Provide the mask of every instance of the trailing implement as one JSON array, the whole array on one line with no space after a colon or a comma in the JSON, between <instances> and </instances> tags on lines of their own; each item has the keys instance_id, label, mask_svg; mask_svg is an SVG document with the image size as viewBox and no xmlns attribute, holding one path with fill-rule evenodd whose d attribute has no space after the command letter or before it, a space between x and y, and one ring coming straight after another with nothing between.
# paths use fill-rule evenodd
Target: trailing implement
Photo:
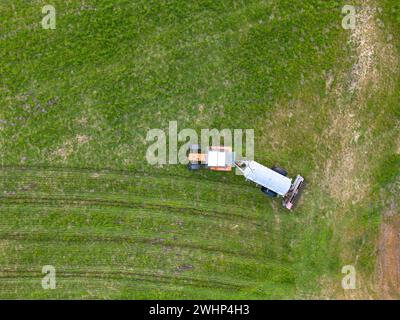
<instances>
[{"instance_id":1,"label":"trailing implement","mask_svg":"<svg viewBox=\"0 0 400 320\"><path fill-rule=\"evenodd\" d=\"M189 162L188 166L190 170L198 170L203 167L216 171L231 171L234 166L243 174L246 179L251 181L260 186L262 192L271 197L283 197L282 203L285 208L292 210L306 184L303 177L298 174L293 182L287 175L287 171L283 168L277 167L268 168L254 161L243 160L241 161L235 161L235 154L230 147L211 146L202 152L200 145L190 145L188 157Z\"/></svg>"}]
</instances>

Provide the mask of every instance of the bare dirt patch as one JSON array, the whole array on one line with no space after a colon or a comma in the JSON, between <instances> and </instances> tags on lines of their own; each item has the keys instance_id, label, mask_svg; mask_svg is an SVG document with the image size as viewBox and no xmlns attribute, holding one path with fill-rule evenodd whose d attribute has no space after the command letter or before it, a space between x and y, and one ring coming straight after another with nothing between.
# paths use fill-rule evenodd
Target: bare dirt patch
<instances>
[{"instance_id":1,"label":"bare dirt patch","mask_svg":"<svg viewBox=\"0 0 400 320\"><path fill-rule=\"evenodd\" d=\"M91 140L89 136L83 135L79 135L79 133L76 137L76 142L77 140L78 145L84 144L90 141Z\"/></svg>"},{"instance_id":2,"label":"bare dirt patch","mask_svg":"<svg viewBox=\"0 0 400 320\"><path fill-rule=\"evenodd\" d=\"M369 138L369 132L365 132L363 142L359 144L359 139L361 135L361 127L360 120L364 114L368 98L368 93L378 92L380 83L398 68L398 62L392 45L387 43L380 26L382 22L377 17L379 10L374 6L374 2L368 0L363 2L357 13L356 28L351 31L350 42L354 48L355 62L350 73L339 76L338 86L333 91L336 96L337 108L331 111L331 124L323 139L337 141L339 151L327 160L325 174L325 187L331 196L342 203L346 203L350 201L354 204L360 202L368 194L370 187L369 175L365 175L368 171L368 152L379 152L379 147Z\"/></svg>"},{"instance_id":3,"label":"bare dirt patch","mask_svg":"<svg viewBox=\"0 0 400 320\"><path fill-rule=\"evenodd\" d=\"M385 40L385 36L383 31L384 25L382 21L377 17L380 9L375 6L373 1L365 0L356 17L356 28L351 31L350 41L356 51L357 59L352 69L351 75L350 92L364 93L364 89L369 89L369 85L372 84L373 89L378 89L382 76L386 74L386 71L392 71L398 67L398 60L394 51L394 48L390 41Z\"/></svg>"},{"instance_id":4,"label":"bare dirt patch","mask_svg":"<svg viewBox=\"0 0 400 320\"><path fill-rule=\"evenodd\" d=\"M355 56L355 62L349 74L341 75L337 85L332 91L336 96L337 109L332 109L330 127L323 136L323 140L332 141L338 144L337 153L332 153L331 158L326 161L324 176L325 188L333 198L339 201L345 206L351 202L356 203L368 196L371 184L368 154L376 154L384 150L386 146L373 139L369 130L374 126L374 122L363 133L360 121L367 112L366 107L369 99L374 93L385 92L389 94L393 93L394 83L391 78L398 71L399 63L393 46L384 34L382 26L383 22L378 19L379 8L374 7L374 1L364 1L357 15L357 24L350 37L350 42L354 48ZM342 291L339 287L336 291L339 298L350 299L369 299L373 298L394 299L400 297L400 219L395 199L391 199L391 205L383 204L388 208L385 213L381 227L377 254L376 279L366 278L357 273L358 282L362 279L362 286L357 290ZM327 83L333 82L328 79Z\"/></svg>"},{"instance_id":5,"label":"bare dirt patch","mask_svg":"<svg viewBox=\"0 0 400 320\"><path fill-rule=\"evenodd\" d=\"M377 62L377 49L379 42L379 37L380 33L376 24L375 15L376 17L376 8L368 6L370 1L365 1L365 4L358 13L356 17L356 28L351 31L350 41L356 49L357 55L357 60L353 67L351 74L351 78L350 91L352 92L363 89L369 81L377 82L379 75L376 68Z\"/></svg>"},{"instance_id":6,"label":"bare dirt patch","mask_svg":"<svg viewBox=\"0 0 400 320\"><path fill-rule=\"evenodd\" d=\"M60 158L65 161L73 152L73 145L71 141L69 140L65 142L64 141L63 145L56 149L52 154L53 157L51 158Z\"/></svg>"},{"instance_id":7,"label":"bare dirt patch","mask_svg":"<svg viewBox=\"0 0 400 320\"><path fill-rule=\"evenodd\" d=\"M400 299L400 217L397 213L396 216L386 221L381 224L379 244L378 245L378 250L377 269L376 269L378 285L379 297L383 299Z\"/></svg>"},{"instance_id":8,"label":"bare dirt patch","mask_svg":"<svg viewBox=\"0 0 400 320\"><path fill-rule=\"evenodd\" d=\"M64 161L66 160L75 152L76 148L77 148L91 141L91 137L84 135L77 134L73 139L69 139L65 141L62 145L52 152L51 157L52 159L56 158L60 158Z\"/></svg>"},{"instance_id":9,"label":"bare dirt patch","mask_svg":"<svg viewBox=\"0 0 400 320\"><path fill-rule=\"evenodd\" d=\"M360 124L355 115L351 113L341 112L332 117L331 125L327 133L327 139L335 138L333 139L338 142L339 152L327 160L325 171L326 176L325 179L326 183L325 186L332 197L342 203L346 203L350 201L356 203L362 200L366 195L369 189L368 181L365 175L360 175L359 172L367 172L365 167L367 164L365 150L365 146L357 144L360 134L359 132Z\"/></svg>"}]
</instances>

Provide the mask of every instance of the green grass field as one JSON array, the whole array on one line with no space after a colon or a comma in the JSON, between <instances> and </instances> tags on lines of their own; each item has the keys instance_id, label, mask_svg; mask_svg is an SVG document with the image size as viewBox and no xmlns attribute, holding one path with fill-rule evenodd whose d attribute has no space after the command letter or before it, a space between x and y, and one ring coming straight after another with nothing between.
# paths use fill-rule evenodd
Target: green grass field
<instances>
[{"instance_id":1,"label":"green grass field","mask_svg":"<svg viewBox=\"0 0 400 320\"><path fill-rule=\"evenodd\" d=\"M378 22L370 41L378 45L369 70L363 69L361 51L350 40L352 31L341 27L343 1L299 0L194 1L174 0L91 0L51 1L57 12L57 30L44 30L41 25L43 1L2 0L0 9L0 298L93 299L267 299L379 297L379 289L375 284L376 248L382 216L389 202L399 203L396 193L400 164L400 73L396 63L399 49L400 7L396 0L356 1L353 5L379 7L373 18ZM183 165L150 166L146 161L147 131L154 128L168 129L168 121L178 121L178 129L227 128L255 129L255 160L268 166L277 164L288 169L290 177L301 173L309 183L298 206L292 214L282 208L279 201L268 198L253 185L232 173L202 171L193 173ZM355 265L359 288L350 294L341 288L343 265ZM53 265L56 269L57 289L45 291L41 285L43 265ZM356 70L366 70L371 77L361 81Z\"/></svg>"}]
</instances>

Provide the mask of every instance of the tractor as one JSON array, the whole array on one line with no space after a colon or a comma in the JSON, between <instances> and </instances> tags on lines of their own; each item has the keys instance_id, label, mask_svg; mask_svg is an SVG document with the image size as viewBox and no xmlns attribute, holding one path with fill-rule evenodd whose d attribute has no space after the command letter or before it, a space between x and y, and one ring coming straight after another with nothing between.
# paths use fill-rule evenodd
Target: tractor
<instances>
[{"instance_id":1,"label":"tractor","mask_svg":"<svg viewBox=\"0 0 400 320\"><path fill-rule=\"evenodd\" d=\"M212 146L208 148L203 152L201 151L201 147L196 144L194 145L190 145L188 158L189 162L188 166L189 170L198 170L202 167L208 168L209 170L218 171L232 171L232 167L234 166L234 154L231 147Z\"/></svg>"},{"instance_id":2,"label":"tractor","mask_svg":"<svg viewBox=\"0 0 400 320\"><path fill-rule=\"evenodd\" d=\"M231 171L234 166L242 173L246 180L249 180L260 186L263 193L271 197L282 197L282 205L287 209L292 210L299 197L301 192L304 188L305 182L303 177L299 175L293 180L286 176L288 174L286 170L277 166L270 168L264 166L254 161L242 160L236 161L235 154L230 147L212 146L207 148L203 151L199 145L190 145L188 157L189 162L188 165L189 170L198 170L204 168L215 171Z\"/></svg>"}]
</instances>

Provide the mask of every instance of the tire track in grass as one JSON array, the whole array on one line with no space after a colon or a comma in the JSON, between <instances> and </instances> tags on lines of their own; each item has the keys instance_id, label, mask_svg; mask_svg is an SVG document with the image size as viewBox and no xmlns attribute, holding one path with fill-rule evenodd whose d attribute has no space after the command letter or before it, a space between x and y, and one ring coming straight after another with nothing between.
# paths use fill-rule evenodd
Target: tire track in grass
<instances>
[{"instance_id":1,"label":"tire track in grass","mask_svg":"<svg viewBox=\"0 0 400 320\"><path fill-rule=\"evenodd\" d=\"M128 236L116 235L118 236L92 235L89 236L85 235L69 234L65 232L58 232L57 237L51 234L42 233L35 231L35 236L31 236L26 232L4 232L0 233L0 240L5 241L19 241L30 242L34 241L41 243L58 244L62 242L67 243L117 243L124 242L130 244L141 244L155 246L159 246L172 249L183 249L198 250L209 253L229 255L234 257L247 258L258 260L266 258L261 255L249 253L248 251L217 248L211 246L188 243L183 243L172 239L158 238L149 238L136 236Z\"/></svg>"},{"instance_id":2,"label":"tire track in grass","mask_svg":"<svg viewBox=\"0 0 400 320\"><path fill-rule=\"evenodd\" d=\"M173 247L175 251L179 252L185 248L189 250L183 256L189 256L190 249L197 248L213 252L210 258L214 257L233 255L240 258L252 256L259 260L263 253L260 247L260 240L262 241L264 234L262 230L250 230L245 225L239 234L231 234L228 229L227 235L222 235L226 227L218 222L214 222L209 227L208 218L203 218L197 221L190 218L184 218L183 223L184 227L177 223L179 216L172 217L171 220L162 214L155 217L160 220L153 220L153 216L149 216L142 222L132 228L129 227L130 222L115 225L112 219L102 226L103 216L95 214L94 219L83 214L84 218L77 220L80 215L80 208L72 210L65 208L60 208L56 211L48 211L49 215L42 215L45 210L41 208L35 208L26 215L24 207L16 207L11 209L3 208L3 221L16 219L20 222L8 226L4 224L2 232L13 235L20 233L22 237L32 238L30 234L41 237L41 232L49 233L45 238L58 240L57 244L61 246L64 235L68 238L72 234L79 234L79 239L65 239L67 243L73 241L79 244L78 240L85 238L83 245L89 245L92 239L98 242L102 241L113 245L126 242L128 246L137 240L147 245L154 245L154 248L163 248ZM103 217L111 216L118 220L120 216L114 215L116 211L107 211ZM72 227L66 235L64 231L69 226L72 221ZM136 213L132 222L141 215ZM167 225L160 229L161 224ZM239 241L244 238L247 242ZM78 221L78 226L73 222ZM198 229L204 232L198 233ZM204 257L204 253L198 253ZM253 253L261 253L260 256ZM58 220L62 224L57 224ZM45 247L49 245L43 243ZM140 245L135 242L135 246ZM83 222L82 226L79 221ZM27 242L25 241L24 248Z\"/></svg>"},{"instance_id":3,"label":"tire track in grass","mask_svg":"<svg viewBox=\"0 0 400 320\"><path fill-rule=\"evenodd\" d=\"M207 216L207 212L220 216L231 216L251 221L255 224L260 224L263 220L257 217L261 212L257 210L249 210L249 208L234 207L224 204L224 208L229 210L221 211L209 206L210 201L194 199L190 200L182 201L182 197L168 197L168 202L164 198L156 197L141 196L140 192L107 192L103 191L99 192L89 191L78 191L74 189L75 192L69 192L74 188L65 189L60 192L51 192L39 191L29 192L25 190L20 190L26 187L24 186L21 188L14 188L2 191L4 195L0 195L0 199L7 199L6 202L12 199L33 199L55 199L62 198L65 202L70 200L79 202L90 201L90 202L101 201L105 203L114 204L121 206L136 206L140 204L145 208L149 208L158 206L163 207L175 208L179 211L186 210L194 210ZM232 211L244 211L248 214L244 215L235 213ZM126 201L119 199L131 198L138 201ZM186 203L197 206L186 206ZM19 197L18 193L24 195Z\"/></svg>"},{"instance_id":4,"label":"tire track in grass","mask_svg":"<svg viewBox=\"0 0 400 320\"><path fill-rule=\"evenodd\" d=\"M125 191L130 179L135 179L139 175L142 180L147 178L180 181L184 183L190 182L195 189L199 183L206 188L211 188L208 184L212 183L227 189L228 193L235 193L231 189L242 189L243 185L210 179L200 176L179 176L177 180L177 174L148 174L144 172L137 172L133 175L122 170L117 173L124 181L118 181L113 185L112 181L115 177L110 176L110 172L95 169L66 171L63 167L55 171L41 171L34 168L28 171L20 167L9 170L0 170L9 181L9 185L15 188L17 196L0 197L0 204L4 205L29 206L45 205L55 207L70 206L107 207L136 209L169 211L196 216L204 216L231 222L239 222L253 225L257 227L263 227L259 219L236 213L205 208L201 209L186 206L178 207L171 205L158 203L154 204L119 200L95 199L87 199L81 192L78 196L71 195L53 196L53 186L62 190L64 186L63 182L71 175L71 180L76 177L75 181L71 181L67 186L69 190L76 190L74 183L81 189L87 189L93 184L102 182L85 175L98 174L105 174L104 180L111 180L111 186L114 192L104 192L102 196L109 196L115 194L118 188ZM71 235L61 232L56 235L34 232L33 238L31 232L24 234L7 233L0 235L0 239L8 239L8 241L19 241L21 246L26 240L30 243L41 242L52 243L59 245L63 242L73 242L81 245L89 242L140 243L147 245L160 247L173 248L179 251L184 249L189 251L198 250L205 252L204 256L219 254L241 258L250 258L258 261L263 258L260 254L252 254L250 250L237 250L223 249L224 245L219 243L218 247L198 244L184 243L172 243L167 239L160 239L115 235L108 236L96 235ZM157 274L150 274L146 275L138 273L89 271L81 276L86 279L124 279L132 277L135 281L163 285L181 285L202 288L229 290L239 290L245 287L235 284L191 278L182 279L172 276L160 278ZM43 196L39 197L30 195L23 197L19 196L21 183L26 184L32 181L37 183L39 177L43 190L50 196ZM57 271L58 277L65 277L69 279L76 277L76 273L64 273ZM254 190L248 189L245 193L252 194ZM97 197L97 193L91 193L90 197ZM29 278L29 275L21 275L20 278ZM238 210L248 210L248 208L234 208ZM24 194L32 192L23 189ZM160 185L166 184L161 181ZM82 181L83 187L79 185ZM21 177L21 173L26 175Z\"/></svg>"},{"instance_id":5,"label":"tire track in grass","mask_svg":"<svg viewBox=\"0 0 400 320\"><path fill-rule=\"evenodd\" d=\"M134 209L157 210L175 212L197 216L203 216L214 217L232 222L236 222L229 218L233 217L258 227L263 227L263 225L258 221L243 215L232 213L227 213L219 211L206 211L190 207L178 207L169 205L157 204L147 204L122 201L115 201L96 199L87 199L75 197L73 198L51 197L8 197L3 199L0 203L4 204L21 205L45 205L51 207L61 207L62 205L75 206L88 206L124 208Z\"/></svg>"},{"instance_id":6,"label":"tire track in grass","mask_svg":"<svg viewBox=\"0 0 400 320\"><path fill-rule=\"evenodd\" d=\"M19 252L17 261L13 260L3 263L1 270L10 270L15 271L27 269L32 269L40 272L41 266L51 261L53 265L68 270L93 270L104 269L114 271L114 269L129 270L178 275L179 276L194 275L198 277L208 277L213 275L215 279L228 280L234 279L240 283L255 282L261 279L260 275L270 271L277 267L274 263L265 263L265 259L256 259L217 252L205 252L198 250L180 248L171 250L161 246L147 246L146 244L114 243L63 243L59 242L45 243L33 241L25 241L21 242L17 240L16 242L10 240L10 244L16 245L24 250ZM243 264L247 265L246 271L240 271ZM253 275L253 271L258 273Z\"/></svg>"},{"instance_id":7,"label":"tire track in grass","mask_svg":"<svg viewBox=\"0 0 400 320\"><path fill-rule=\"evenodd\" d=\"M238 219L246 223L252 224L258 227L262 226L258 220L254 219L238 214L227 213L213 210L207 210L207 207L203 210L190 207L178 207L169 205L151 204L135 203L124 201L119 201L92 199L85 199L81 197L68 198L62 197L16 197L12 196L3 198L3 204L22 205L49 205L60 207L63 205L83 206L81 205L104 207L104 206L130 208L135 209L139 208L147 210L158 210L178 212L184 214L215 217L224 221L230 221L234 222ZM259 257L258 255L252 255L247 252L239 252L232 250L223 250L197 245L156 243L151 239L141 239L140 241L147 244L162 245L168 247L178 247L203 250L203 251L214 252L229 254L238 256ZM114 239L99 237L86 240L88 241L123 241L130 240L125 237ZM54 173L56 179L58 175L70 174L63 169ZM88 171L89 174L98 173L95 171ZM27 180L32 180L35 178L29 176ZM49 180L49 177L44 176L43 179ZM41 174L40 172L33 170L34 173ZM47 174L54 172L46 172ZM76 172L72 172L74 175ZM129 178L132 176L126 176ZM12 172L12 170L7 172Z\"/></svg>"},{"instance_id":8,"label":"tire track in grass","mask_svg":"<svg viewBox=\"0 0 400 320\"><path fill-rule=\"evenodd\" d=\"M8 172L17 171L31 171L37 173L44 171L62 173L77 173L100 174L112 174L132 177L136 177L138 175L145 177L165 178L168 179L172 178L176 180L176 178L202 183L211 182L240 188L241 192L246 191L242 189L244 184L231 182L227 181L223 181L204 176L194 175L186 175L163 171L152 172L136 169L121 169L102 167L103 168L89 167L83 167L51 166L40 165L30 166L0 165L0 171Z\"/></svg>"},{"instance_id":9,"label":"tire track in grass","mask_svg":"<svg viewBox=\"0 0 400 320\"><path fill-rule=\"evenodd\" d=\"M104 211L103 207L94 208L92 207L86 208L83 214L79 210L83 208L79 206L73 209L56 205L47 205L43 206L36 201L27 207L36 209L32 212L33 216L24 212L24 208L14 204L3 206L4 215L2 219L18 219L18 223L14 223L9 227L5 227L3 231L25 231L25 225L34 225L48 229L47 220L51 217L65 218L69 217L67 221L72 221L80 217L86 219L82 226L74 225L74 229L83 227L86 232L92 232L93 225L108 230L114 230L120 233L128 230L132 230L128 224L135 223L134 231L142 230L149 235L155 234L164 235L172 235L186 239L199 240L207 239L211 243L214 241L220 241L222 233L235 229L237 230L234 234L228 233L222 237L226 240L237 242L242 238L251 239L255 241L264 237L264 228L253 225L249 223L236 221L232 222L225 219L215 220L213 216L181 215L181 214L166 210L154 211L150 210L150 214L145 213L141 210L137 211ZM197 229L203 229L202 236L193 238L192 234L197 234ZM158 224L165 224L165 228L159 228ZM63 225L66 226L67 220L65 220ZM92 221L91 215L95 214ZM48 211L49 208L56 211ZM115 219L121 222L115 223ZM111 225L114 229L109 229ZM62 226L56 226L58 229ZM101 223L105 220L105 224ZM126 218L130 220L124 220Z\"/></svg>"},{"instance_id":10,"label":"tire track in grass","mask_svg":"<svg viewBox=\"0 0 400 320\"><path fill-rule=\"evenodd\" d=\"M57 270L57 276L58 282L64 278L83 278L88 279L92 278L103 279L119 279L134 278L131 280L145 282L178 285L176 284L205 288L209 288L213 289L218 288L233 290L240 290L245 288L246 286L214 280L209 280L191 277L187 277L167 275L163 275L156 273L145 273L125 271L104 271L86 270L81 272L77 271L73 271ZM20 270L16 271L12 270L2 270L0 273L0 279L31 278L36 279L43 276L39 272L28 270Z\"/></svg>"},{"instance_id":11,"label":"tire track in grass","mask_svg":"<svg viewBox=\"0 0 400 320\"><path fill-rule=\"evenodd\" d=\"M64 278L62 284L58 286L64 290L45 291L41 287L38 290L38 282L37 278L23 278L24 284L13 278L4 278L2 281L2 291L0 291L0 297L3 299L9 299L16 300L20 299L19 291L25 290L29 293L24 297L27 299L87 299L95 300L114 299L167 299L171 300L178 299L195 299L200 296L203 299L217 298L231 296L233 300L237 291L233 290L214 288L199 288L191 291L183 290L190 287L184 286L177 284L164 284L160 292L160 285L155 282L133 282L126 279L117 280L96 278L92 278L87 280L83 279Z\"/></svg>"},{"instance_id":12,"label":"tire track in grass","mask_svg":"<svg viewBox=\"0 0 400 320\"><path fill-rule=\"evenodd\" d=\"M247 251L238 251L226 249L216 248L209 246L187 243L180 243L178 242L172 243L170 239L137 237L118 235L109 236L99 235L89 235L69 234L66 232L58 232L57 237L53 234L42 232L35 232L34 236L31 232L0 232L0 241L26 241L30 242L35 241L39 242L54 243L64 242L67 243L98 242L121 243L121 242L128 243L138 243L177 249L182 248L200 250L207 252L227 254L234 256L245 257L256 259L263 259L263 256L258 254L252 254ZM56 238L58 237L65 237L63 238Z\"/></svg>"},{"instance_id":13,"label":"tire track in grass","mask_svg":"<svg viewBox=\"0 0 400 320\"><path fill-rule=\"evenodd\" d=\"M189 223L201 224L205 223L220 228L226 228L233 227L236 229L240 226L252 233L256 231L265 231L264 228L268 225L255 225L248 221L233 221L222 217L203 214L192 213L185 210L176 211L167 207L158 208L151 207L147 208L141 204L137 206L105 206L109 209L105 210L103 205L80 206L73 203L68 202L68 206L62 206L65 202L30 201L16 202L12 201L2 202L2 207L8 211L4 212L6 217L15 218L11 215L16 215L21 218L19 222L25 221L28 222L31 216L25 213L24 205L28 204L36 218L41 216L46 218L49 211L44 210L53 210L51 213L62 215L69 213L79 216L85 216L92 213L101 214L108 218L110 217L119 218L151 219L162 220L168 218L166 222L172 225L181 225ZM186 220L176 220L183 217ZM77 209L84 209L83 213ZM119 210L124 209L133 209L131 210Z\"/></svg>"},{"instance_id":14,"label":"tire track in grass","mask_svg":"<svg viewBox=\"0 0 400 320\"><path fill-rule=\"evenodd\" d=\"M66 171L58 172L32 172L39 175L36 177L28 175L20 177L16 181L14 172L6 171L2 171L6 172L4 180L4 189L9 188L12 193L20 192L25 193L30 190L46 189L49 194L52 183L55 188L62 191L66 188L75 190L85 188L90 189L91 196L93 196L94 190L105 187L113 189L112 191L103 190L108 195L122 195L131 196L137 194L143 194L144 190L149 190L151 181L138 181L137 177L131 176L124 176L128 179L132 179L132 181L126 181L112 177L102 176L97 172L89 172L90 176L79 176L69 178L63 175L71 173ZM246 211L248 217L252 216L258 218L257 210L262 210L262 207L257 205L258 193L256 194L252 188L243 188L243 186L237 185L241 188L240 194L245 191L244 199L249 200L246 193L250 196L250 202L253 204L249 213L249 207L241 207L237 200L237 193L223 182L219 181L219 185L223 184L223 188L216 187L222 192L209 194L210 184L206 181L192 181L189 189L185 188L185 184L177 184L175 179L164 178L168 181L168 189L175 200L193 198L197 206L202 202L207 204L207 205L220 202L222 197L232 199L236 205L235 206L224 203L224 208ZM151 177L157 185L164 186L164 183L158 183L159 177ZM162 198L167 197L166 192L159 194ZM192 194L201 192L201 198ZM139 178L145 179L145 175ZM123 192L115 192L119 189ZM146 189L146 182L149 186ZM172 199L169 195L167 199ZM207 212L210 209L206 208ZM0 175L2 170L0 168ZM199 182L201 186L199 189ZM130 192L124 191L129 190Z\"/></svg>"}]
</instances>

